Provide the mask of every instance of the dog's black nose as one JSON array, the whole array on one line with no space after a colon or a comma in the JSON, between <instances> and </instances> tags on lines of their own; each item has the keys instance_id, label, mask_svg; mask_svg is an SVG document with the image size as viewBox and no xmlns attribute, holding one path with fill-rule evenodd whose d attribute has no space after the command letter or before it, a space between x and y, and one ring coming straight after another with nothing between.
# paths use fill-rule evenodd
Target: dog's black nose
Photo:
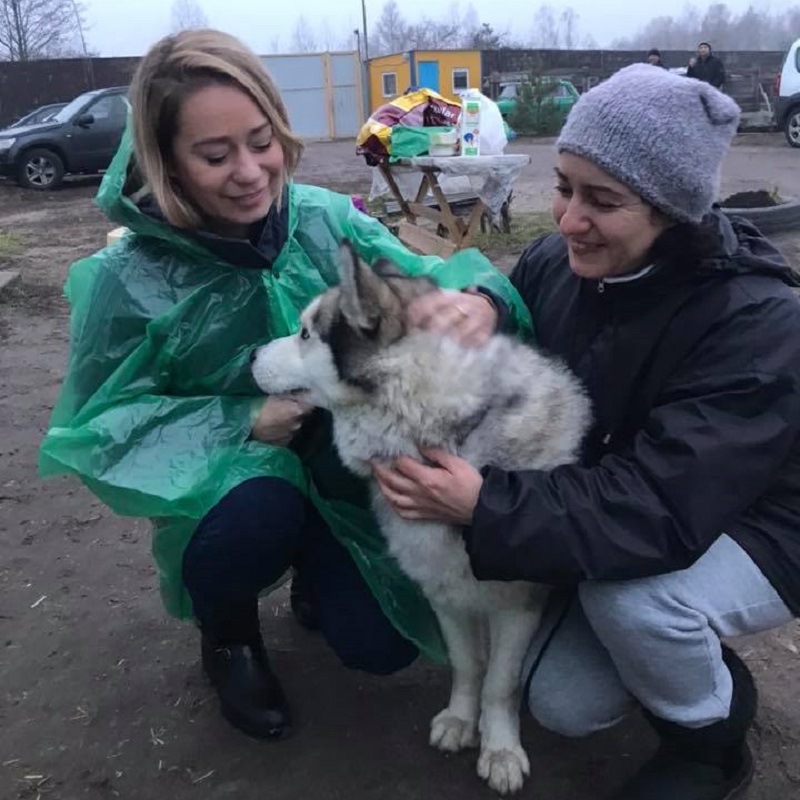
<instances>
[{"instance_id":1,"label":"dog's black nose","mask_svg":"<svg viewBox=\"0 0 800 800\"><path fill-rule=\"evenodd\" d=\"M249 360L252 365L255 361L257 357L257 352L258 352L257 348L251 351L249 356Z\"/></svg>"}]
</instances>

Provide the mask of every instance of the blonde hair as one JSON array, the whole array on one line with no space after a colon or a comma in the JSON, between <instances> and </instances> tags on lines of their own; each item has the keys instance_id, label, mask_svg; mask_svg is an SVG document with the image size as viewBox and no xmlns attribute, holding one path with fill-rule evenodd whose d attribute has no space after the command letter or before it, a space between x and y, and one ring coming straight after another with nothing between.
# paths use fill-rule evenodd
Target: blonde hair
<instances>
[{"instance_id":1,"label":"blonde hair","mask_svg":"<svg viewBox=\"0 0 800 800\"><path fill-rule=\"evenodd\" d=\"M239 88L253 100L271 123L274 136L284 150L285 172L277 193L279 203L285 183L295 170L303 149L301 140L291 132L287 111L277 87L257 56L237 38L216 30L202 29L185 31L163 38L153 46L140 62L132 81L129 94L132 110L132 132L136 169L167 220L176 227L196 229L202 226L202 216L191 200L182 193L169 174L173 143L177 133L179 113L183 102L193 93L208 86L221 83Z\"/></svg>"}]
</instances>

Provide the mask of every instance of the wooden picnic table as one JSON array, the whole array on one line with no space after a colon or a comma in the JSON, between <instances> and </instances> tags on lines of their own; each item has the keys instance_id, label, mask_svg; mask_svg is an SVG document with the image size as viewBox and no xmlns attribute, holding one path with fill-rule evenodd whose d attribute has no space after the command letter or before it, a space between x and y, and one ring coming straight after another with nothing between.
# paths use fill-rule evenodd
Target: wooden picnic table
<instances>
[{"instance_id":1,"label":"wooden picnic table","mask_svg":"<svg viewBox=\"0 0 800 800\"><path fill-rule=\"evenodd\" d=\"M504 202L510 193L514 178L531 159L528 155L416 157L382 162L378 167L404 217L397 234L407 245L424 253L446 256L469 246L480 225L482 216L490 211L489 204L497 201L498 183L502 184L499 191L505 192ZM478 188L470 211L466 219L456 212L456 206L464 204L463 194L456 198L446 195L438 181L442 174L468 176L472 179L477 178L482 187L491 186L492 199ZM394 172L398 169L420 173L420 185L412 199L407 199L400 190ZM419 225L420 219L428 219L436 225L437 234ZM425 201L429 194L434 198L435 206ZM439 235L439 231L445 232L447 237Z\"/></svg>"}]
</instances>

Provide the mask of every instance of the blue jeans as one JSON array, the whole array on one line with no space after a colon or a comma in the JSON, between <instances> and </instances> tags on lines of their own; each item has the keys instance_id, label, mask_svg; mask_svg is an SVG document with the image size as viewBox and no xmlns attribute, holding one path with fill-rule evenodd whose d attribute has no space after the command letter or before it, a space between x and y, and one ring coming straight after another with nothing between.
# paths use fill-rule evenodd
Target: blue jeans
<instances>
[{"instance_id":1,"label":"blue jeans","mask_svg":"<svg viewBox=\"0 0 800 800\"><path fill-rule=\"evenodd\" d=\"M418 654L417 648L400 634L384 614L346 549L336 540L312 504L294 487L279 478L266 477L248 480L228 493L201 521L183 556L183 577L201 628L225 644L247 643L259 635L258 596L262 590L276 583L292 565L298 568L303 593L318 609L321 633L346 666L375 674L389 674L410 664Z\"/></svg>"},{"instance_id":2,"label":"blue jeans","mask_svg":"<svg viewBox=\"0 0 800 800\"><path fill-rule=\"evenodd\" d=\"M695 564L681 571L631 581L582 583L576 595L554 595L526 658L522 676L528 694L525 699L533 716L545 727L568 736L582 736L614 725L639 704L658 717L692 729L704 727L729 717L732 690L731 675L722 659L720 638L752 634L782 626L793 619L792 613L747 553L731 538L723 534Z\"/></svg>"}]
</instances>

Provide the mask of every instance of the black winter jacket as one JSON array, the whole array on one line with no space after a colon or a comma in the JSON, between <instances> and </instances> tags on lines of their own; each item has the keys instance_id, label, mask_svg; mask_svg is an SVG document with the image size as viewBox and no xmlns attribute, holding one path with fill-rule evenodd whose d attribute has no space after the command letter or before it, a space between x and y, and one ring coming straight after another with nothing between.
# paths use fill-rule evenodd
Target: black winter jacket
<instances>
[{"instance_id":1,"label":"black winter jacket","mask_svg":"<svg viewBox=\"0 0 800 800\"><path fill-rule=\"evenodd\" d=\"M693 66L687 68L687 76L703 81L719 89L726 83L726 76L723 64L721 60L711 53L706 59L698 58Z\"/></svg>"},{"instance_id":2,"label":"black winter jacket","mask_svg":"<svg viewBox=\"0 0 800 800\"><path fill-rule=\"evenodd\" d=\"M585 384L593 405L594 424L586 438L581 462L549 471L508 472L488 465L473 522L463 533L474 572L479 579L522 580L565 585L587 580L623 580L670 572L691 566L724 531L749 553L795 613L800 613L800 301L793 288L799 280L776 250L748 222L731 223L716 211L713 218L724 243L718 257L687 263L657 263L651 272L633 281L608 283L578 278L569 268L565 244L559 235L544 236L525 251L511 277L532 313L540 346L563 359Z\"/></svg>"}]
</instances>

